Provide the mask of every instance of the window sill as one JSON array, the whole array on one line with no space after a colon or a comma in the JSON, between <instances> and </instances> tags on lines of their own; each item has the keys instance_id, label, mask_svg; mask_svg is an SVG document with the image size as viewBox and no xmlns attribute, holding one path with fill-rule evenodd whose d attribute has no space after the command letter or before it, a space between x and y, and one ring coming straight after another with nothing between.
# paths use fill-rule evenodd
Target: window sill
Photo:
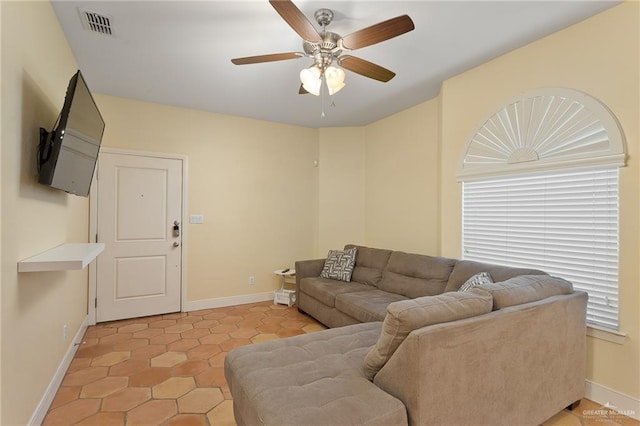
<instances>
[{"instance_id":1,"label":"window sill","mask_svg":"<svg viewBox=\"0 0 640 426\"><path fill-rule=\"evenodd\" d=\"M621 345L625 343L627 335L626 334L591 325L587 325L587 330L586 334L591 337L603 340L617 344Z\"/></svg>"}]
</instances>

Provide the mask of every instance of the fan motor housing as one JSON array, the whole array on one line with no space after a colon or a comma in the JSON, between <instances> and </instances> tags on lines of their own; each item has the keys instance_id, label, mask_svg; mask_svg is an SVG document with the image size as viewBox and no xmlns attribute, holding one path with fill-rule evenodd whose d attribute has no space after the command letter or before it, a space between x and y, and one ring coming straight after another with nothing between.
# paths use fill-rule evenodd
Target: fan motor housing
<instances>
[{"instance_id":1,"label":"fan motor housing","mask_svg":"<svg viewBox=\"0 0 640 426\"><path fill-rule=\"evenodd\" d=\"M318 54L325 53L330 54L334 56L338 56L341 52L341 50L335 50L338 46L338 42L341 38L341 36L335 33L331 32L325 32L322 36L323 39L321 43L317 43L311 42L305 40L303 43L303 48L306 54L313 56Z\"/></svg>"}]
</instances>

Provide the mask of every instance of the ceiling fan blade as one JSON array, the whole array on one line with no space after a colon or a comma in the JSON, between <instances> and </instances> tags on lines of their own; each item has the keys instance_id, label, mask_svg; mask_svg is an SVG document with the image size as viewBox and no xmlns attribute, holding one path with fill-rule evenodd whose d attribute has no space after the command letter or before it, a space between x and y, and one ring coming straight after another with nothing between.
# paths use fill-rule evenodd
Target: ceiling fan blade
<instances>
[{"instance_id":1,"label":"ceiling fan blade","mask_svg":"<svg viewBox=\"0 0 640 426\"><path fill-rule=\"evenodd\" d=\"M269 0L269 2L272 6L289 25L296 33L305 40L312 42L318 43L322 42L322 38L313 25L297 7L289 0Z\"/></svg>"},{"instance_id":2,"label":"ceiling fan blade","mask_svg":"<svg viewBox=\"0 0 640 426\"><path fill-rule=\"evenodd\" d=\"M387 82L395 76L395 73L381 66L359 58L348 55L343 55L338 60L339 64L344 68L351 71L364 76L370 78L383 82Z\"/></svg>"},{"instance_id":3,"label":"ceiling fan blade","mask_svg":"<svg viewBox=\"0 0 640 426\"><path fill-rule=\"evenodd\" d=\"M414 23L408 15L403 15L387 20L363 29L350 34L342 38L342 46L351 50L357 49L375 44L395 37L411 31L415 28Z\"/></svg>"},{"instance_id":4,"label":"ceiling fan blade","mask_svg":"<svg viewBox=\"0 0 640 426\"><path fill-rule=\"evenodd\" d=\"M298 94L308 94L309 92L304 88L302 84L301 83Z\"/></svg>"},{"instance_id":5,"label":"ceiling fan blade","mask_svg":"<svg viewBox=\"0 0 640 426\"><path fill-rule=\"evenodd\" d=\"M236 65L241 65L258 63L278 61L284 60L295 59L304 56L303 54L294 52L288 53L282 53L262 55L232 59L231 62Z\"/></svg>"}]
</instances>

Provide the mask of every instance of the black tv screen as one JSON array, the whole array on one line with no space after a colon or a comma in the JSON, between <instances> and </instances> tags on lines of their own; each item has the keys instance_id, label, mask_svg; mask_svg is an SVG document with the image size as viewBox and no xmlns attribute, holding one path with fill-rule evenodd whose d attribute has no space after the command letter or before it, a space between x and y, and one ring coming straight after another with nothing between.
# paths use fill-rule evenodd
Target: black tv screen
<instances>
[{"instance_id":1,"label":"black tv screen","mask_svg":"<svg viewBox=\"0 0 640 426\"><path fill-rule=\"evenodd\" d=\"M41 129L41 137L39 155L39 182L46 185L80 196L88 196L104 130L105 124L85 81L80 71L72 76L68 86L63 107L60 114L57 124L51 132Z\"/></svg>"}]
</instances>

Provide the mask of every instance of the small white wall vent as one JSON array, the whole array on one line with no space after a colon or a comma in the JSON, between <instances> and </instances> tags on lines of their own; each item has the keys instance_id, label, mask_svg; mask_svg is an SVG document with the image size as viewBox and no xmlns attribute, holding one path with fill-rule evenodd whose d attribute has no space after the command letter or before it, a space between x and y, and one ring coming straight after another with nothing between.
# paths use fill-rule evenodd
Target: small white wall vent
<instances>
[{"instance_id":1,"label":"small white wall vent","mask_svg":"<svg viewBox=\"0 0 640 426\"><path fill-rule=\"evenodd\" d=\"M91 11L83 9L78 9L79 11L83 26L86 30L106 35L113 35L112 26L112 17L106 15Z\"/></svg>"}]
</instances>

